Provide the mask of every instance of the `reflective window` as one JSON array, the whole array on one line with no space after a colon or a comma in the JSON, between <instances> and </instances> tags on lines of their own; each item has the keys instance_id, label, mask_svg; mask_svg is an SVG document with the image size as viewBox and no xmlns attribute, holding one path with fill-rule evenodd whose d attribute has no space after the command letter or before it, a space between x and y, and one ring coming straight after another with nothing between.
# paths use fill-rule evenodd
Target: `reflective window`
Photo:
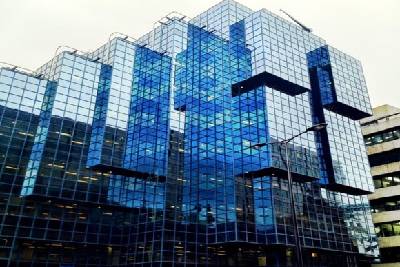
<instances>
[{"instance_id":1,"label":"reflective window","mask_svg":"<svg viewBox=\"0 0 400 267\"><path fill-rule=\"evenodd\" d=\"M396 140L400 138L400 130L397 129L393 130L375 134L364 137L364 141L367 146L371 146L373 145L391 141Z\"/></svg>"},{"instance_id":2,"label":"reflective window","mask_svg":"<svg viewBox=\"0 0 400 267\"><path fill-rule=\"evenodd\" d=\"M381 188L400 185L400 175L394 175L392 176L374 177L373 180L374 180L374 184L376 189Z\"/></svg>"},{"instance_id":3,"label":"reflective window","mask_svg":"<svg viewBox=\"0 0 400 267\"><path fill-rule=\"evenodd\" d=\"M380 223L375 225L375 230L378 237L382 237L399 236L400 234L400 221L395 221L397 222L384 223Z\"/></svg>"},{"instance_id":4,"label":"reflective window","mask_svg":"<svg viewBox=\"0 0 400 267\"><path fill-rule=\"evenodd\" d=\"M371 208L372 212L377 213L381 212L388 211L400 210L400 200L392 199L393 200L388 200L382 199L384 200L375 200L372 202L371 203Z\"/></svg>"}]
</instances>

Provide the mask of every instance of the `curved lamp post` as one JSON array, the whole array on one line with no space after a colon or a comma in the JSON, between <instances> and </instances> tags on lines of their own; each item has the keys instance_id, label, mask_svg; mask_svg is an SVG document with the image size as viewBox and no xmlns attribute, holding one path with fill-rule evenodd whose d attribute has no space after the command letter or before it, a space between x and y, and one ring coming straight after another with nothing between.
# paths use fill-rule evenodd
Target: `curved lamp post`
<instances>
[{"instance_id":1,"label":"curved lamp post","mask_svg":"<svg viewBox=\"0 0 400 267\"><path fill-rule=\"evenodd\" d=\"M289 195L289 199L293 224L294 229L296 262L298 267L304 267L298 229L297 218L295 207L295 201L293 191L293 184L292 177L290 169L290 163L288 149L288 144L294 139L308 132L318 132L327 127L327 123L320 123L314 125L299 133L289 138L282 140L274 142L262 143L258 143L250 146L250 148L260 149L265 146L273 144L278 143L285 146L285 154L287 173L288 187Z\"/></svg>"}]
</instances>

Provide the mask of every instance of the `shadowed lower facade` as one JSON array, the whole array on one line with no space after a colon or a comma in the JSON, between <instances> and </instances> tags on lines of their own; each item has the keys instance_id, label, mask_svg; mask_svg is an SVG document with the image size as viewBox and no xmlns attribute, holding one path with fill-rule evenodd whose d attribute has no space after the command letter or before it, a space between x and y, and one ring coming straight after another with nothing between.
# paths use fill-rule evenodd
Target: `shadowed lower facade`
<instances>
[{"instance_id":1,"label":"shadowed lower facade","mask_svg":"<svg viewBox=\"0 0 400 267\"><path fill-rule=\"evenodd\" d=\"M136 40L120 34L112 35L107 43L93 52L85 53L69 49L60 50L56 56L33 73L5 65L0 71L0 266L294 266L294 231L289 202L285 160L281 147L275 143L259 149L251 148L256 143L272 143L292 136L317 123L327 123L328 127L320 132L308 132L289 144L289 159L294 179L295 204L300 242L305 266L367 266L379 253L367 196L374 189L362 135L358 120L372 114L360 61L326 44L324 40L296 25L264 9L254 11L234 1L225 0L192 19L173 13L159 21L152 31Z\"/></svg>"}]
</instances>

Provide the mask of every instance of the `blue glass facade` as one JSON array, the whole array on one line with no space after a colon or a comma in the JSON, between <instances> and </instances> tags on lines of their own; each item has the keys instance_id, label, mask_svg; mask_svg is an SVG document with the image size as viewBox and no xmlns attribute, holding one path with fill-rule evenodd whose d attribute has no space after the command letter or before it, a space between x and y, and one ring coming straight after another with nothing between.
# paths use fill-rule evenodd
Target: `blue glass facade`
<instances>
[{"instance_id":1,"label":"blue glass facade","mask_svg":"<svg viewBox=\"0 0 400 267\"><path fill-rule=\"evenodd\" d=\"M290 211L284 149L276 142L290 137L316 123L327 122L329 127L319 133L309 132L293 140L288 147L291 170L295 179L294 190L299 235L306 266L353 266L379 255L366 193L374 190L359 124L356 120L370 114L370 105L360 62L327 45L324 40L266 10L254 11L232 0L225 0L192 19L173 13L159 21L153 30L136 40L120 34L112 35L107 43L91 53L82 53L76 50L63 51L35 72L26 72L10 67L0 68L0 266L294 266L294 228ZM274 143L257 150L251 146L258 143Z\"/></svg>"}]
</instances>

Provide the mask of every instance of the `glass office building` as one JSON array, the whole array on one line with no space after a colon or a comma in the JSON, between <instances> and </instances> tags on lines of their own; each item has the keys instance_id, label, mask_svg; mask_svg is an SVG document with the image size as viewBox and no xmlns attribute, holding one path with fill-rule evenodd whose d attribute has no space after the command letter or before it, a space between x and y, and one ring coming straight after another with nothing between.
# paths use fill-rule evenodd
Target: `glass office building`
<instances>
[{"instance_id":1,"label":"glass office building","mask_svg":"<svg viewBox=\"0 0 400 267\"><path fill-rule=\"evenodd\" d=\"M372 114L360 61L326 44L324 40L303 28L264 9L254 11L232 0L224 0L193 19L173 12L161 19L149 33L137 39L120 34L112 34L107 43L94 51L86 53L64 48L51 60L33 72L10 66L1 66L0 74L0 266L290 266L294 266L294 227L289 206L287 170L281 147L275 142L292 136L317 123L327 123L329 127L319 132L308 132L289 143L289 159L294 180L293 189L301 249L306 266L362 266L378 255L378 247L366 194L373 192L373 184L358 120ZM256 150L252 145L262 142L272 144Z\"/></svg>"}]
</instances>

